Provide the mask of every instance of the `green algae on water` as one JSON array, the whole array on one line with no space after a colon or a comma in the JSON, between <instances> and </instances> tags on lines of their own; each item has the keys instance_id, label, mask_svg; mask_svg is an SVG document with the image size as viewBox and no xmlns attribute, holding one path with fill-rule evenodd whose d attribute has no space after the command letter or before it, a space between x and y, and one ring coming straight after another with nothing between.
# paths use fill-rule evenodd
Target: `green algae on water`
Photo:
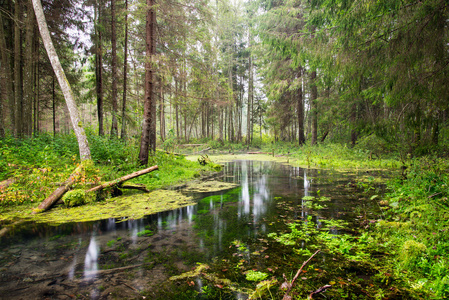
<instances>
[{"instance_id":1,"label":"green algae on water","mask_svg":"<svg viewBox=\"0 0 449 300\"><path fill-rule=\"evenodd\" d=\"M40 223L45 222L54 225L71 222L80 222L93 221L110 218L137 219L141 218L147 215L195 204L192 198L175 191L167 190L157 190L147 194L138 194L127 196L116 197L108 200L78 207L68 208L61 207L55 208L48 212L31 216L31 219Z\"/></svg>"},{"instance_id":2,"label":"green algae on water","mask_svg":"<svg viewBox=\"0 0 449 300\"><path fill-rule=\"evenodd\" d=\"M195 181L188 183L186 188L184 188L184 191L189 192L195 192L199 193L214 192L222 191L232 189L239 186L238 184L233 183L216 181L212 180L213 181Z\"/></svg>"}]
</instances>

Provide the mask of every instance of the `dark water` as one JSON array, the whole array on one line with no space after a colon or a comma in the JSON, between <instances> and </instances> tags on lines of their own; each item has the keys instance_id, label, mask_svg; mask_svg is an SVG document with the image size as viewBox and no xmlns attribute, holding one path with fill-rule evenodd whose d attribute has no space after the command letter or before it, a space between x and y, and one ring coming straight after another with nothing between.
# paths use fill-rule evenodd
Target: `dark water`
<instances>
[{"instance_id":1,"label":"dark water","mask_svg":"<svg viewBox=\"0 0 449 300\"><path fill-rule=\"evenodd\" d=\"M351 222L344 231L356 233L358 227L367 220L375 218L377 207L372 202L360 198L351 186L355 176L329 171L310 170L269 162L247 161L237 161L226 164L221 180L238 183L240 187L220 193L193 195L199 200L197 205L148 216L142 219L123 221L112 219L95 222L67 224L55 227L42 224L24 224L10 231L9 235L0 240L0 299L217 299L247 299L246 288L255 288L255 283L245 280L245 271L258 270L270 273L274 277L281 278L284 272L290 277L302 263L289 248L268 239L266 234L285 229L288 222L306 219L310 214L318 227L326 219L339 219ZM226 278L242 288L227 289L221 281L202 276L191 277L171 282L169 278L194 269L198 263L205 263L209 265L208 273L218 278ZM330 198L325 207L312 209L305 204L303 196L325 196ZM323 265L329 265L324 261L329 258L323 255L319 257ZM278 300L282 296L272 296Z\"/></svg>"}]
</instances>

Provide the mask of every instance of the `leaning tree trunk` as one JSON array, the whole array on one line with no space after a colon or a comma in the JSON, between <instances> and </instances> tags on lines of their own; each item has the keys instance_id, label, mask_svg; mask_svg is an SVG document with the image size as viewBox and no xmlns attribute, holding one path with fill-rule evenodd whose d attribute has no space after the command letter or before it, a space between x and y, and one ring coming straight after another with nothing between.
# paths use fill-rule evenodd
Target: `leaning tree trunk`
<instances>
[{"instance_id":1,"label":"leaning tree trunk","mask_svg":"<svg viewBox=\"0 0 449 300\"><path fill-rule=\"evenodd\" d=\"M66 101L75 134L79 145L80 157L82 161L85 160L91 159L90 149L89 148L86 135L81 122L73 93L63 70L53 44L50 35L44 14L40 0L32 0L35 13L42 39L48 55Z\"/></svg>"}]
</instances>

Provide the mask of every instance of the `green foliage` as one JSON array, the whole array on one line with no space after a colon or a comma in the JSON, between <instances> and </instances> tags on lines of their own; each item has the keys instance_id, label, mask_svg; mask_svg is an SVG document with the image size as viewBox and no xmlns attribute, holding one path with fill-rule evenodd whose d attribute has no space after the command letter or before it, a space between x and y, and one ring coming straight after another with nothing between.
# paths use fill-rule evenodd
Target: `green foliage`
<instances>
[{"instance_id":1,"label":"green foliage","mask_svg":"<svg viewBox=\"0 0 449 300\"><path fill-rule=\"evenodd\" d=\"M251 270L246 273L246 280L251 281L259 282L265 279L270 275L268 274L263 272Z\"/></svg>"},{"instance_id":2,"label":"green foliage","mask_svg":"<svg viewBox=\"0 0 449 300\"><path fill-rule=\"evenodd\" d=\"M390 192L386 198L386 203L389 203L389 209L385 212L386 220L378 223L377 235L380 243L384 243L393 250L390 262L400 276L407 278L412 288L432 294L438 298L447 298L449 294L449 285L448 281L449 275L449 227L447 221L449 214L449 178L448 174L449 163L444 159L425 157L418 159L408 159L405 163L407 168L401 177L390 181L388 185Z\"/></svg>"},{"instance_id":3,"label":"green foliage","mask_svg":"<svg viewBox=\"0 0 449 300\"><path fill-rule=\"evenodd\" d=\"M145 229L145 230L138 232L137 235L139 237L147 236L151 236L155 233L154 232L148 229Z\"/></svg>"},{"instance_id":4,"label":"green foliage","mask_svg":"<svg viewBox=\"0 0 449 300\"><path fill-rule=\"evenodd\" d=\"M0 190L0 206L7 206L24 204L31 205L39 203L47 197L55 188L54 183L64 182L78 165L78 146L74 135L58 135L54 137L48 134L42 134L31 138L17 139L8 135L0 139L0 181L10 178L14 179L14 183ZM137 163L138 147L136 139L126 141L114 138L94 135L91 131L87 130L93 161L85 163L83 172L77 175L75 189L85 188L86 184L97 184L101 181L110 181L132 172L140 168ZM160 170L132 180L136 182L143 183L150 189L176 184L182 181L200 176L204 172L216 171L213 165L203 167L182 157L175 156L157 152L155 156L150 158L150 163L159 165Z\"/></svg>"}]
</instances>

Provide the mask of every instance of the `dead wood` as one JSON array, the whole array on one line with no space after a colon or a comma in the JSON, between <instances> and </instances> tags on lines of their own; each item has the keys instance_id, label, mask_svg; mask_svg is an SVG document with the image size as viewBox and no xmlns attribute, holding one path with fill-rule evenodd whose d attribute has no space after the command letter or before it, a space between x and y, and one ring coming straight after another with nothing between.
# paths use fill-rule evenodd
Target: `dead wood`
<instances>
[{"instance_id":1,"label":"dead wood","mask_svg":"<svg viewBox=\"0 0 449 300\"><path fill-rule=\"evenodd\" d=\"M197 147L206 145L208 144L182 144L178 146L182 147Z\"/></svg>"},{"instance_id":2,"label":"dead wood","mask_svg":"<svg viewBox=\"0 0 449 300\"><path fill-rule=\"evenodd\" d=\"M77 176L82 172L83 166L81 165L80 164L65 182L59 187L39 205L37 209L33 211L33 215L34 214L48 210L53 204L54 204L69 190L71 186L75 184Z\"/></svg>"},{"instance_id":3,"label":"dead wood","mask_svg":"<svg viewBox=\"0 0 449 300\"><path fill-rule=\"evenodd\" d=\"M163 150L161 149L157 149L156 151L162 152L168 154L176 156L182 156L180 157L184 156L188 156L185 154L177 153Z\"/></svg>"},{"instance_id":4,"label":"dead wood","mask_svg":"<svg viewBox=\"0 0 449 300\"><path fill-rule=\"evenodd\" d=\"M293 287L294 283L299 276L302 271L302 270L306 264L321 250L318 250L308 258L302 265L290 283L287 283L288 288L283 298L283 300L288 300L292 299L291 296L288 295L291 290Z\"/></svg>"},{"instance_id":5,"label":"dead wood","mask_svg":"<svg viewBox=\"0 0 449 300\"><path fill-rule=\"evenodd\" d=\"M12 184L17 180L14 178L10 178L8 179L7 179L3 181L0 182L0 189L5 188L6 188L10 185Z\"/></svg>"},{"instance_id":6,"label":"dead wood","mask_svg":"<svg viewBox=\"0 0 449 300\"><path fill-rule=\"evenodd\" d=\"M135 265L128 266L124 267L121 267L109 269L99 270L93 271L89 271L77 272L77 274L82 274L86 276L93 276L102 275L119 272L122 271L139 267L144 266L144 264L137 264Z\"/></svg>"},{"instance_id":7,"label":"dead wood","mask_svg":"<svg viewBox=\"0 0 449 300\"><path fill-rule=\"evenodd\" d=\"M207 147L209 148L206 148L195 153L201 153L206 151L211 150L211 147Z\"/></svg>"},{"instance_id":8,"label":"dead wood","mask_svg":"<svg viewBox=\"0 0 449 300\"><path fill-rule=\"evenodd\" d=\"M134 189L142 191L148 193L151 191L147 189L145 185L141 184L125 184L120 187L122 189Z\"/></svg>"},{"instance_id":9,"label":"dead wood","mask_svg":"<svg viewBox=\"0 0 449 300\"><path fill-rule=\"evenodd\" d=\"M142 175L153 171L158 169L157 165L146 169L138 171L135 172L124 176L113 181L107 182L95 187L88 190L85 192L92 192L97 191L120 184L126 181Z\"/></svg>"},{"instance_id":10,"label":"dead wood","mask_svg":"<svg viewBox=\"0 0 449 300\"><path fill-rule=\"evenodd\" d=\"M308 299L313 299L313 295L318 294L324 291L328 288L333 287L330 285L325 285L321 287L320 288L313 292L309 295Z\"/></svg>"},{"instance_id":11,"label":"dead wood","mask_svg":"<svg viewBox=\"0 0 449 300\"><path fill-rule=\"evenodd\" d=\"M268 154L270 153L262 152L247 152L247 154Z\"/></svg>"}]
</instances>

